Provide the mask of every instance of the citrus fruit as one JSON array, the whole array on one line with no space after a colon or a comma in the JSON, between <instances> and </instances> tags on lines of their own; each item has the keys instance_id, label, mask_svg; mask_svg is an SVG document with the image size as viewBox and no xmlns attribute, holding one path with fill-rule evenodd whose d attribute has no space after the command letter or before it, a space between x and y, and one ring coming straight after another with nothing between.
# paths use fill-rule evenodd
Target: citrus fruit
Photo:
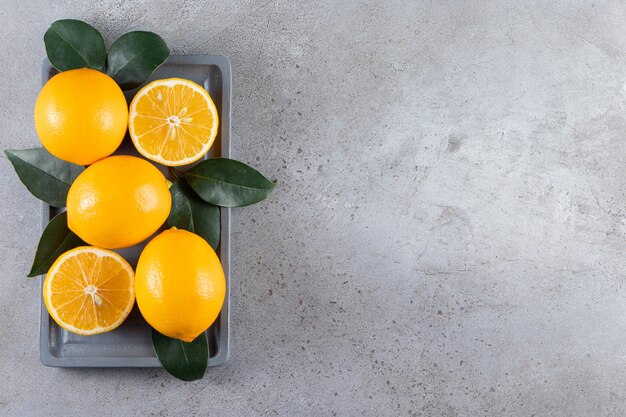
<instances>
[{"instance_id":1,"label":"citrus fruit","mask_svg":"<svg viewBox=\"0 0 626 417\"><path fill-rule=\"evenodd\" d=\"M128 116L127 104L123 92L112 78L96 70L81 68L62 72L56 75L45 84L37 99L34 110L35 128L43 146L52 154L60 159L81 165L89 165L112 154L120 145L126 132Z\"/></svg>"},{"instance_id":2,"label":"citrus fruit","mask_svg":"<svg viewBox=\"0 0 626 417\"><path fill-rule=\"evenodd\" d=\"M217 319L224 300L226 287L223 269L217 255L207 242L196 234L183 230L172 228L161 233L151 240L140 255L136 269L135 290L138 306L143 316L150 325L159 332L167 336L189 342L206 330Z\"/></svg>"},{"instance_id":3,"label":"citrus fruit","mask_svg":"<svg viewBox=\"0 0 626 417\"><path fill-rule=\"evenodd\" d=\"M208 151L215 139L218 127L218 115L217 110L208 92L201 86L191 81L178 78L171 78L153 81L141 89L135 96L130 105L128 125L131 138L139 153L149 159L167 166L178 166L188 164L198 160Z\"/></svg>"},{"instance_id":4,"label":"citrus fruit","mask_svg":"<svg viewBox=\"0 0 626 417\"><path fill-rule=\"evenodd\" d=\"M69 228L88 244L104 248L113 249L131 246L144 240L157 231L169 214L171 206L171 196L169 192L169 183L160 171L148 161L137 157L120 155L106 158L91 165L80 174L70 187L67 198L67 215Z\"/></svg>"},{"instance_id":5,"label":"citrus fruit","mask_svg":"<svg viewBox=\"0 0 626 417\"><path fill-rule=\"evenodd\" d=\"M135 300L133 271L129 264L119 255L111 251L88 246L81 246L63 253L50 268L43 285L43 297L45 305L50 315L58 325L67 330L82 335L93 335L116 329L131 312Z\"/></svg>"}]
</instances>

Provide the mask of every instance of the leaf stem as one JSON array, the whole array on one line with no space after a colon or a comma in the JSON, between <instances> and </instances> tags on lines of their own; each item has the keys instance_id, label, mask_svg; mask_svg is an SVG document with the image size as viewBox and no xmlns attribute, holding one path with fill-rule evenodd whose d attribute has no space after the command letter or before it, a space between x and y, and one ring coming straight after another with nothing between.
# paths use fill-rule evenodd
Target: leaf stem
<instances>
[{"instance_id":1,"label":"leaf stem","mask_svg":"<svg viewBox=\"0 0 626 417\"><path fill-rule=\"evenodd\" d=\"M173 167L168 167L168 169L170 173L175 180L180 180L178 179L184 178L185 174L182 172Z\"/></svg>"}]
</instances>

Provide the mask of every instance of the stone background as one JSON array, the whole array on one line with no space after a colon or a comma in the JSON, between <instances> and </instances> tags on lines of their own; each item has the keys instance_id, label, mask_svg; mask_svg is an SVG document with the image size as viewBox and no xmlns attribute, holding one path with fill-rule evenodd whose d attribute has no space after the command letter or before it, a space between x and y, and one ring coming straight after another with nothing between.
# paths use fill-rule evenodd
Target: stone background
<instances>
[{"instance_id":1,"label":"stone background","mask_svg":"<svg viewBox=\"0 0 626 417\"><path fill-rule=\"evenodd\" d=\"M0 80L1 148L37 147L31 110L39 90L44 32L53 20L70 17L85 20L101 30L108 44L126 31L138 29L157 31L178 54L204 53L228 55L233 67L233 157L254 165L281 184L268 201L232 213L232 347L230 363L210 370L201 382L181 383L159 369L53 369L40 365L38 347L39 285L25 278L40 232L40 205L21 185L5 157L0 162L0 248L0 353L0 415L7 416L180 416L626 416L626 304L624 284L626 241L626 90L626 3L617 0L559 1L264 1L8 1L0 5L0 46L3 71Z\"/></svg>"}]
</instances>

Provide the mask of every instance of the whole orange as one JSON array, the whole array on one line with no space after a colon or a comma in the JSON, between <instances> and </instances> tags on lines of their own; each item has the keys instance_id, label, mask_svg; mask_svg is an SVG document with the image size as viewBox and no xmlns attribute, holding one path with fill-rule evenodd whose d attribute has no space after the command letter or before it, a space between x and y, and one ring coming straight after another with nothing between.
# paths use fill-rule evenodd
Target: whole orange
<instances>
[{"instance_id":1,"label":"whole orange","mask_svg":"<svg viewBox=\"0 0 626 417\"><path fill-rule=\"evenodd\" d=\"M45 84L38 96L34 110L35 128L42 144L53 155L63 160L81 165L89 165L112 154L120 145L126 132L128 120L128 108L123 92L113 79L103 73L91 69L83 68L62 72L56 75Z\"/></svg>"},{"instance_id":2,"label":"whole orange","mask_svg":"<svg viewBox=\"0 0 626 417\"><path fill-rule=\"evenodd\" d=\"M199 236L187 231L173 228L163 232L151 240L140 255L137 265L135 277L135 293L138 306L143 316L150 325L164 335L187 342L191 342L214 322L220 313L225 297L226 285L224 273L219 259L209 244Z\"/></svg>"},{"instance_id":3,"label":"whole orange","mask_svg":"<svg viewBox=\"0 0 626 417\"><path fill-rule=\"evenodd\" d=\"M70 187L67 199L67 218L69 228L87 243L101 248L114 249L131 246L144 240L157 231L169 215L171 205L170 184L159 170L148 161L136 157L119 155L106 158L93 164L80 174Z\"/></svg>"}]
</instances>

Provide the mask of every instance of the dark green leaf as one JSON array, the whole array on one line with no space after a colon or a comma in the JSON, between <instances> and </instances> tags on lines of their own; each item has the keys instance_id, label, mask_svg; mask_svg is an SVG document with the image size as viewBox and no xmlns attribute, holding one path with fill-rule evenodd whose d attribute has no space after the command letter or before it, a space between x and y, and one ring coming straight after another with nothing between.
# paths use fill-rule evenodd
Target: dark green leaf
<instances>
[{"instance_id":1,"label":"dark green leaf","mask_svg":"<svg viewBox=\"0 0 626 417\"><path fill-rule=\"evenodd\" d=\"M106 59L106 51L104 41L102 35L94 28L86 23L79 20L67 19L55 21L44 35L44 42L48 58L51 64L60 71L65 71L78 68L91 68L97 70L103 70Z\"/></svg>"},{"instance_id":2,"label":"dark green leaf","mask_svg":"<svg viewBox=\"0 0 626 417\"><path fill-rule=\"evenodd\" d=\"M45 229L38 244L34 261L30 271L27 277L33 277L47 273L49 269L60 255L69 250L86 244L67 227L67 212L62 212L52 219Z\"/></svg>"},{"instance_id":3,"label":"dark green leaf","mask_svg":"<svg viewBox=\"0 0 626 417\"><path fill-rule=\"evenodd\" d=\"M185 177L188 183L199 196L205 201L212 204L225 207L233 207L250 205L265 199L275 187L275 183L269 180L256 170L245 164L235 160L223 158L213 158L201 162L186 172Z\"/></svg>"},{"instance_id":4,"label":"dark green leaf","mask_svg":"<svg viewBox=\"0 0 626 417\"><path fill-rule=\"evenodd\" d=\"M163 63L169 56L170 52L164 40L159 36L151 32L136 31L127 33L114 42L109 51L107 58L107 74L113 78L124 91L138 87L146 81L155 69Z\"/></svg>"},{"instance_id":5,"label":"dark green leaf","mask_svg":"<svg viewBox=\"0 0 626 417\"><path fill-rule=\"evenodd\" d=\"M152 341L158 359L165 369L171 374L177 378L186 381L193 381L203 377L208 363L209 354L207 337L206 332L201 333L194 341L188 343L175 339L163 335L154 329L152 329Z\"/></svg>"},{"instance_id":6,"label":"dark green leaf","mask_svg":"<svg viewBox=\"0 0 626 417\"><path fill-rule=\"evenodd\" d=\"M184 179L177 179L169 190L172 196L172 207L167 222L168 226L186 230L196 233L203 238L216 250L219 244L220 234L220 211L219 207L206 202L201 199L189 188Z\"/></svg>"},{"instance_id":7,"label":"dark green leaf","mask_svg":"<svg viewBox=\"0 0 626 417\"><path fill-rule=\"evenodd\" d=\"M71 184L84 169L84 167L60 160L49 153L43 148L35 148L24 150L5 150L5 153L12 164L20 179L31 193L36 197L55 207L63 207L66 203L67 194Z\"/></svg>"}]
</instances>

